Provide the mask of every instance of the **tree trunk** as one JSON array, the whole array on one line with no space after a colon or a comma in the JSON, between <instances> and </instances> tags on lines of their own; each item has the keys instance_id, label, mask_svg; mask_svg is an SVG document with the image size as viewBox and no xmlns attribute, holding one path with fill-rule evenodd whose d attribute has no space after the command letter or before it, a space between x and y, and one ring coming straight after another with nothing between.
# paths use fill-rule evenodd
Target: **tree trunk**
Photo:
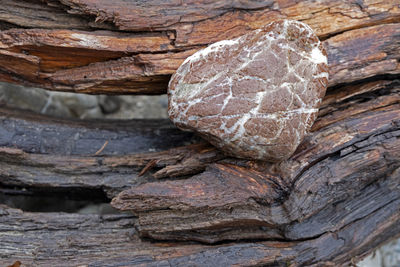
<instances>
[{"instance_id":1,"label":"tree trunk","mask_svg":"<svg viewBox=\"0 0 400 267\"><path fill-rule=\"evenodd\" d=\"M0 37L0 79L18 83L24 83L53 90L93 93L129 93L154 94L165 93L170 76L177 69L184 59L206 45L220 40L233 38L279 18L289 18L303 21L311 26L325 43L328 52L330 72L330 86L355 81L376 75L400 72L397 62L400 56L395 45L399 40L400 10L396 1L380 1L369 4L364 1L352 0L302 1L297 4L295 0L285 1L191 1L184 6L178 1L151 0L142 5L140 1L76 0L45 0L41 2L18 0L2 0L0 11L1 28Z\"/></svg>"},{"instance_id":2,"label":"tree trunk","mask_svg":"<svg viewBox=\"0 0 400 267\"><path fill-rule=\"evenodd\" d=\"M180 131L164 120L109 121L76 121L56 119L5 108L0 108L0 188L23 188L37 194L46 191L65 193L72 190L103 191L120 210L132 211L136 215L88 215L57 213L29 213L4 206L0 206L0 260L9 265L18 260L27 265L54 266L172 266L231 266L345 266L356 261L382 243L400 234L400 10L397 1L385 1L368 4L363 1L326 1L322 2L270 1L198 1L185 5L171 1L135 1L77 0L15 1L3 0L0 11L0 79L39 86L53 90L93 93L164 93L170 76L185 58L209 43L237 36L277 18L287 17L307 22L317 33L327 47L330 72L329 88L312 131L289 160L278 163L271 163L230 158L190 133Z\"/></svg>"}]
</instances>

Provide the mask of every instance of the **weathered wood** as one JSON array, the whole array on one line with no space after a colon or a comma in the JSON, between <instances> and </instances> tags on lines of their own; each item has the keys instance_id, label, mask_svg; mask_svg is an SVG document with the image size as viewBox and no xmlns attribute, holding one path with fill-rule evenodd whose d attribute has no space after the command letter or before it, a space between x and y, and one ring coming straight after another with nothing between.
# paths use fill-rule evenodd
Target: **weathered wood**
<instances>
[{"instance_id":1,"label":"weathered wood","mask_svg":"<svg viewBox=\"0 0 400 267\"><path fill-rule=\"evenodd\" d=\"M400 201L397 199L380 208L376 209L369 214L352 223L310 239L292 242L278 241L267 241L235 243L229 243L209 246L192 243L150 242L140 239L132 227L136 219L128 215L87 215L52 213L31 213L0 206L0 263L4 266L10 265L17 260L28 266L139 266L299 266L348 266L351 262L356 262L361 252L368 251L388 238L392 238L400 232L400 226L398 222L400 218Z\"/></svg>"},{"instance_id":2,"label":"weathered wood","mask_svg":"<svg viewBox=\"0 0 400 267\"><path fill-rule=\"evenodd\" d=\"M127 188L156 178L180 176L198 173L204 170L208 164L224 158L222 154L217 152L214 148L205 145L174 148L195 141L190 133L179 131L166 121L161 120L147 121L142 120L128 121L75 121L58 119L1 108L0 113L1 152L0 173L4 178L1 184L9 186L19 186L57 188L101 188L110 197ZM384 106L389 106L399 102L398 85L397 81L384 80L358 85L349 86L346 90L335 90L328 94L322 105L321 114L313 128L316 131L333 123L342 121L348 117ZM339 145L338 138L331 141L329 136L324 151L331 151L334 145ZM294 155L297 159L307 148L302 147ZM94 154L107 142L100 154ZM142 174L146 166L150 168ZM318 142L319 134L314 142ZM321 149L322 145L315 148ZM337 103L333 103L335 98Z\"/></svg>"},{"instance_id":3,"label":"weathered wood","mask_svg":"<svg viewBox=\"0 0 400 267\"><path fill-rule=\"evenodd\" d=\"M102 189L110 198L123 189L151 179L150 173L143 176L138 175L150 160L156 160L155 169L163 172L163 167L197 159L190 156L196 151L202 150L202 145L175 148L198 140L191 133L179 131L168 120L145 120L111 121L99 120L85 121L58 119L0 107L0 170L1 184L5 186L12 186L67 189L80 188ZM192 168L186 167L186 174L204 170L206 163L219 156L214 149L208 152L204 151L205 159L200 158L199 165L196 170ZM175 171L170 166L167 173L171 174ZM104 146L100 153L96 152ZM184 169L178 173L185 173Z\"/></svg>"},{"instance_id":4,"label":"weathered wood","mask_svg":"<svg viewBox=\"0 0 400 267\"><path fill-rule=\"evenodd\" d=\"M225 158L206 145L193 145L161 152L143 153L124 155L94 154L98 147L91 152L66 153L61 143L56 153L44 154L32 151L21 141L21 148L13 148L13 141L1 149L1 184L18 184L30 188L38 185L54 189L80 187L88 189L102 187L110 197L129 186L136 186L122 193L114 202L119 208L134 209L138 217L101 217L93 215L33 214L7 209L0 218L0 243L9 245L0 248L0 255L10 265L14 259L24 263L44 266L88 264L116 266L122 262L129 265L186 264L190 262L198 266L211 265L221 262L227 265L291 264L295 266L316 264L320 266L346 264L399 233L399 167L400 145L399 80L378 81L348 86L347 90L332 90L323 103L320 116L313 132L290 160L279 164L274 164ZM3 110L4 117L15 122L6 125L20 124L20 131L36 125L59 128L61 132L95 130L92 123L45 119L45 117ZM164 176L170 173L159 168L176 170L175 175L186 175L178 171L196 166L193 172L201 172L207 164L185 164L190 159L202 159L203 155L208 162L217 162L202 173L187 179L152 183L152 174L161 172ZM281 241L238 242L211 246L189 243L154 243L142 240L138 236L160 239L192 240L210 243L249 239L269 239ZM119 122L103 123L100 128L118 131ZM56 239L48 240L48 225ZM138 174L148 167L143 176ZM49 136L38 135L39 140ZM140 231L135 233L134 226Z\"/></svg>"},{"instance_id":5,"label":"weathered wood","mask_svg":"<svg viewBox=\"0 0 400 267\"><path fill-rule=\"evenodd\" d=\"M124 120L83 120L63 119L36 114L22 110L17 110L0 106L0 146L16 148L31 153L49 154L70 155L93 155L108 141L106 145L99 155L121 155L137 153L160 151L190 143L193 139L193 133L179 131L169 120L161 119L152 119L146 120L142 119Z\"/></svg>"},{"instance_id":6,"label":"weathered wood","mask_svg":"<svg viewBox=\"0 0 400 267\"><path fill-rule=\"evenodd\" d=\"M171 177L194 174L203 171L209 162L213 162L223 157L216 149L203 144L175 148L162 152L144 153L122 156L103 155L99 156L95 155L77 156L53 155L26 153L20 149L0 147L0 168L1 184L8 187L12 186L27 187L34 191L53 190L94 189L100 189L110 198L114 197L119 192L132 186L151 181L155 178Z\"/></svg>"},{"instance_id":7,"label":"weathered wood","mask_svg":"<svg viewBox=\"0 0 400 267\"><path fill-rule=\"evenodd\" d=\"M36 266L119 266L123 265L134 266L231 266L346 266L382 243L400 234L400 108L399 53L400 10L396 1L380 1L374 2L333 0L320 2L310 1L194 1L182 3L178 1L132 1L80 0L12 1L4 0L0 6L0 79L20 83L29 83L49 89L93 93L164 93L169 77L184 59L208 43L237 36L279 17L299 19L311 25L323 40L328 50L330 70L330 87L312 131L289 160L275 164L229 158L191 135L177 130L165 121L80 121L62 120L1 108L0 113L0 187L14 187L61 192L82 188L90 192L103 190L110 199L120 193L112 202L116 207L134 212L137 218L128 214L103 216L53 213L31 213L0 206L0 264L8 266L18 260L24 264Z\"/></svg>"},{"instance_id":8,"label":"weathered wood","mask_svg":"<svg viewBox=\"0 0 400 267\"><path fill-rule=\"evenodd\" d=\"M205 172L184 180L148 183L123 192L112 202L115 207L124 210L130 210L139 216L137 226L141 235L158 239L195 240L212 243L227 240L247 239L254 238L295 240L309 238L319 235L336 227L340 227L358 219L358 213L368 214L372 211L370 205L359 205L368 197L374 201L376 208L400 197L398 188L400 163L400 128L399 95L400 85L398 80L390 82L384 80L378 86L369 87L374 91L368 91L341 102L337 109L333 105L330 113L320 117L316 126L318 130L309 135L303 144L291 159L276 164L247 161L242 161L242 166L234 165L226 161L210 166ZM365 86L355 86L365 91ZM328 118L323 128L324 117ZM334 217L328 220L320 219Z\"/></svg>"},{"instance_id":9,"label":"weathered wood","mask_svg":"<svg viewBox=\"0 0 400 267\"><path fill-rule=\"evenodd\" d=\"M319 2L310 1L297 3L297 1L212 1L192 1L183 5L178 1L146 1L145 5L140 1L92 1L88 0L70 1L47 1L35 3L24 0L12 1L4 0L0 20L9 25L0 32L0 80L33 85L53 90L58 90L91 93L139 93L154 94L165 93L170 76L186 58L202 47L213 42L238 36L278 18L290 18L300 20L309 24L325 42L328 52L331 76L330 85L353 81L380 74L399 74L397 46L392 46L399 38L400 10L396 1L383 1L369 4L355 0L350 1L334 0Z\"/></svg>"}]
</instances>

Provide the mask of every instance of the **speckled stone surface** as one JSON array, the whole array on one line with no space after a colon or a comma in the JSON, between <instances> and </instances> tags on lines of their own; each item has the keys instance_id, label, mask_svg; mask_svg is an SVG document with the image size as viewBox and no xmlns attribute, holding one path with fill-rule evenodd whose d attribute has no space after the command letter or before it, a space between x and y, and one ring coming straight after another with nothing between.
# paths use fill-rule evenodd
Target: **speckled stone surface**
<instances>
[{"instance_id":1,"label":"speckled stone surface","mask_svg":"<svg viewBox=\"0 0 400 267\"><path fill-rule=\"evenodd\" d=\"M321 100L325 93L328 80L328 70L326 53L321 43L308 25L297 21L283 20L271 23L236 39L217 42L187 58L172 77L169 85L168 94L169 102L168 111L171 119L180 129L196 131L204 138L230 155L237 157L273 161L279 161L289 158L294 152L312 125L316 118Z\"/></svg>"}]
</instances>

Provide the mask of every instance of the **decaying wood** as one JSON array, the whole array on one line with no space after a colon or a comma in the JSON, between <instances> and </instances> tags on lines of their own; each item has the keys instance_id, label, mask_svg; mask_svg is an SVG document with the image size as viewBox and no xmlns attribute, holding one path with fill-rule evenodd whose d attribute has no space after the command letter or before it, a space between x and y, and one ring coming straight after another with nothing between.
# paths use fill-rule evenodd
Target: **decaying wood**
<instances>
[{"instance_id":1,"label":"decaying wood","mask_svg":"<svg viewBox=\"0 0 400 267\"><path fill-rule=\"evenodd\" d=\"M399 40L400 10L397 1L376 1L372 3L361 1L330 0L321 2L307 1L222 1L192 1L184 5L177 1L146 1L145 6L139 1L119 1L96 0L61 1L49 0L40 2L3 0L4 4L0 8L0 21L6 24L0 32L0 80L33 85L53 90L58 90L91 93L139 93L154 94L165 93L170 76L187 57L206 45L220 40L233 38L279 18L291 18L308 23L324 41L328 51L331 78L330 85L354 81L381 74L398 74L400 70L398 64L399 54L396 46L391 45Z\"/></svg>"},{"instance_id":2,"label":"decaying wood","mask_svg":"<svg viewBox=\"0 0 400 267\"><path fill-rule=\"evenodd\" d=\"M1 168L2 184L19 184L29 188L37 185L56 188L80 186L90 189L100 185L111 197L130 186L134 187L121 193L112 203L119 208L133 210L138 217L134 218L128 215L109 217L57 214L31 214L5 208L0 220L0 244L7 243L7 247L0 250L0 255L11 263L16 260L41 266L86 264L116 266L122 262L129 265L186 264L191 262L198 266L215 264L219 262L229 265L291 264L295 266L316 264L321 266L347 264L387 240L399 234L400 168L400 103L399 99L400 81L395 79L376 81L348 86L348 96L340 90L331 90L325 99L313 131L290 160L277 164L240 160L224 157L207 145L191 145L159 152L114 155L86 153L65 154L60 143L59 153L46 155L32 151L25 153L26 147L12 148L12 142L1 149L2 163L16 166L12 175L3 175L13 169ZM150 177L160 170L177 169L177 176L184 166L187 170L194 166L199 174L188 178L158 182ZM35 115L36 124L60 125L60 119L56 123ZM14 111L15 118L19 114L22 125L32 124L33 119ZM192 164L192 158L216 162L203 171L206 164ZM49 222L58 239L47 241ZM196 243L181 243L186 240L221 244L209 246ZM148 237L166 241L162 243L153 243L138 237ZM90 130L90 124L81 123L74 131L82 131L85 126ZM26 173L31 169L36 169L37 175ZM146 166L150 166L143 175L138 175ZM23 239L16 239L14 235L23 235ZM110 122L108 129L118 129L110 126L116 122ZM67 126L75 123L63 121ZM18 221L28 221L30 226ZM31 232L32 227L39 230Z\"/></svg>"},{"instance_id":3,"label":"decaying wood","mask_svg":"<svg viewBox=\"0 0 400 267\"><path fill-rule=\"evenodd\" d=\"M179 147L197 140L191 133L179 131L166 120L95 121L76 121L57 119L4 108L0 108L0 170L1 184L8 186L69 189L74 188L94 188L102 189L110 197L131 186L152 179L152 173L158 170L154 177L173 176L195 173L204 169L207 163L222 157L215 149L203 144ZM150 161L155 161L152 171L142 176L138 175ZM95 153L104 146L100 154Z\"/></svg>"},{"instance_id":4,"label":"decaying wood","mask_svg":"<svg viewBox=\"0 0 400 267\"><path fill-rule=\"evenodd\" d=\"M94 155L108 140L107 144L99 155L123 155L127 154L160 151L190 143L193 139L193 133L179 131L169 120L159 119L109 120L69 120L35 114L28 111L11 109L4 106L0 106L0 146L16 148L31 153L49 154L70 155Z\"/></svg>"},{"instance_id":5,"label":"decaying wood","mask_svg":"<svg viewBox=\"0 0 400 267\"><path fill-rule=\"evenodd\" d=\"M19 260L22 264L45 266L189 266L346 266L400 233L400 97L399 61L400 9L395 1L298 1L193 1L184 5L175 1L136 1L76 0L14 1L4 0L0 8L0 80L28 83L49 89L93 93L164 93L170 76L183 60L208 43L237 36L277 18L288 17L304 21L313 27L324 41L329 56L330 84L312 131L289 160L276 164L230 158L192 135L178 130L165 120L103 121L76 121L55 119L0 107L0 188L22 188L36 192L84 189L88 192L102 190L117 208L133 212L135 216L129 214L104 216L55 213L31 213L0 206L0 264L7 266Z\"/></svg>"},{"instance_id":6,"label":"decaying wood","mask_svg":"<svg viewBox=\"0 0 400 267\"><path fill-rule=\"evenodd\" d=\"M243 167L223 162L212 165L203 173L184 180L148 183L123 192L111 202L119 209L133 211L139 218L137 224L140 234L157 239L186 239L213 243L226 240L248 239L252 238L301 240L307 238L311 238L343 226L358 218L358 213L365 215L372 211L369 205L358 205L366 200L375 198L376 208L400 197L398 187L400 183L400 141L399 82L388 83L382 82L383 87L360 95L356 99L360 101L367 96L371 100L358 105L353 100L342 110L331 111L329 118L338 117L339 122L329 124L309 135L296 154L290 160L276 164L248 162ZM359 107L361 114L355 116L353 111ZM387 92L384 96L376 96L383 90ZM319 122L323 122L325 117L320 117ZM391 103L387 104L387 98L391 98Z\"/></svg>"},{"instance_id":7,"label":"decaying wood","mask_svg":"<svg viewBox=\"0 0 400 267\"><path fill-rule=\"evenodd\" d=\"M400 216L400 201L397 199L349 224L331 232L326 232L314 238L298 241L269 241L229 243L210 246L193 243L150 242L140 239L133 228L136 219L128 215L88 215L53 213L31 213L0 206L0 247L1 263L6 266L18 260L29 266L182 266L319 266L337 266L341 263L356 262L360 251L368 251L389 237L393 237L400 232L399 222Z\"/></svg>"}]
</instances>

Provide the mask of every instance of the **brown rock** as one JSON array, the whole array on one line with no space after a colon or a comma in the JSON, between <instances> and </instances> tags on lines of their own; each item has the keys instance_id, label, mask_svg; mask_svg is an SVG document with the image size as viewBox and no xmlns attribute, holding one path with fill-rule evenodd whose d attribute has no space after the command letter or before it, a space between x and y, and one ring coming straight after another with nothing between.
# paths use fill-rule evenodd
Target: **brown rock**
<instances>
[{"instance_id":1,"label":"brown rock","mask_svg":"<svg viewBox=\"0 0 400 267\"><path fill-rule=\"evenodd\" d=\"M236 157L276 161L280 161L289 158L296 149L315 120L321 100L325 93L328 80L326 51L309 26L297 21L283 20L268 24L264 27L232 40L226 40L215 43L187 58L170 80L168 93L169 101L169 117L181 129L195 131L228 154Z\"/></svg>"}]
</instances>

